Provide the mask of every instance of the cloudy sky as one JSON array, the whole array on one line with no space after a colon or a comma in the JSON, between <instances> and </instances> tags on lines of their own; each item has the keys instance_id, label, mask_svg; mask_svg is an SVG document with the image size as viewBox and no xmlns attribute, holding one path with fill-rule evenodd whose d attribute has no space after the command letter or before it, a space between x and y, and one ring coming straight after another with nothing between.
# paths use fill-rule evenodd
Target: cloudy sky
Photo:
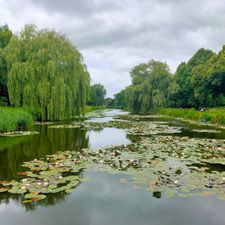
<instances>
[{"instance_id":1,"label":"cloudy sky","mask_svg":"<svg viewBox=\"0 0 225 225\"><path fill-rule=\"evenodd\" d=\"M40 28L48 27L66 33L72 41L82 53L86 64L91 75L92 83L102 83L106 88L109 96L111 96L125 87L130 84L129 70L134 66L142 62L146 62L150 59L155 59L167 62L173 73L181 61L187 61L200 47L209 48L218 52L225 43L225 0L0 0L0 25L7 23L14 32L18 32L23 28L24 24L30 23L34 23Z\"/></svg>"}]
</instances>

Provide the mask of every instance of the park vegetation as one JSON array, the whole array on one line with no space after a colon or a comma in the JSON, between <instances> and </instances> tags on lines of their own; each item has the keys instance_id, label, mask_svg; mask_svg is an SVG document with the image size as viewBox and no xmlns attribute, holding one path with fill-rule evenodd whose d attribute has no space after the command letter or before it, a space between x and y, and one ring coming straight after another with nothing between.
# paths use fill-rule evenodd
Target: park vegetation
<instances>
[{"instance_id":1,"label":"park vegetation","mask_svg":"<svg viewBox=\"0 0 225 225\"><path fill-rule=\"evenodd\" d=\"M0 132L6 132L19 131L26 130L33 122L33 118L31 114L26 110L21 108L5 107L0 107Z\"/></svg>"},{"instance_id":2,"label":"park vegetation","mask_svg":"<svg viewBox=\"0 0 225 225\"><path fill-rule=\"evenodd\" d=\"M160 108L170 107L171 108L191 108L198 109L209 107L225 106L225 47L217 54L210 50L202 49L198 50L188 62L182 62L178 67L175 74L171 74L168 65L165 63L153 60L136 66L129 72L133 83L119 93L115 95L115 107L127 109L133 113L147 113L152 111L156 111Z\"/></svg>"},{"instance_id":3,"label":"park vegetation","mask_svg":"<svg viewBox=\"0 0 225 225\"><path fill-rule=\"evenodd\" d=\"M105 97L107 93L105 87L101 84L95 84L91 86L90 97L90 101L89 99L88 105L95 106L101 106L105 104Z\"/></svg>"},{"instance_id":4,"label":"park vegetation","mask_svg":"<svg viewBox=\"0 0 225 225\"><path fill-rule=\"evenodd\" d=\"M85 64L84 64L82 55L70 41L63 34L47 29L38 30L35 25L26 25L24 29L18 35L12 34L7 25L0 27L0 71L1 105L9 105L15 107L27 107L35 114L35 118L42 121L52 121L70 118L75 115L83 114L90 91L90 77Z\"/></svg>"},{"instance_id":5,"label":"park vegetation","mask_svg":"<svg viewBox=\"0 0 225 225\"><path fill-rule=\"evenodd\" d=\"M210 123L224 126L225 124L225 108L218 108L214 107L216 108L209 108L205 111L203 111L195 110L194 108L188 109L167 108L159 109L159 111L158 112L163 115L176 118L187 120L195 121L205 123Z\"/></svg>"}]
</instances>

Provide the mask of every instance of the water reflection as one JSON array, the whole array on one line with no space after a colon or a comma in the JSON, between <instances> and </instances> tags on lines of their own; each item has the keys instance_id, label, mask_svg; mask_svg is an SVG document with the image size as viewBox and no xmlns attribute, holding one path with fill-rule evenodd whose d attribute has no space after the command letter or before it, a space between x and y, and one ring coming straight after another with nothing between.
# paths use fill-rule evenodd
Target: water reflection
<instances>
[{"instance_id":1,"label":"water reflection","mask_svg":"<svg viewBox=\"0 0 225 225\"><path fill-rule=\"evenodd\" d=\"M29 225L41 225L46 224L50 225L73 224L88 225L86 224L99 225L138 225L148 225L150 224L159 225L163 224L184 225L196 224L201 225L218 225L225 224L224 209L225 209L224 202L219 200L212 196L203 198L198 197L194 197L186 199L180 198L175 198L169 199L162 196L160 200L153 197L147 192L134 189L130 186L119 182L121 178L127 179L127 176L115 175L109 175L106 173L97 173L89 172L84 175L91 178L91 182L83 183L77 187L75 191L67 197L67 195L57 196L59 199L54 207L47 207L47 203L40 204L34 213L29 211L25 212L26 209L17 204L15 200L10 200L8 204L2 204L0 207L0 225L11 225L20 224Z\"/></svg>"},{"instance_id":2,"label":"water reflection","mask_svg":"<svg viewBox=\"0 0 225 225\"><path fill-rule=\"evenodd\" d=\"M78 150L82 148L91 148L95 149L101 147L113 145L118 144L126 144L131 143L127 136L124 130L113 128L107 128L95 130L88 131L83 129L51 129L46 125L36 125L31 129L40 133L37 135L18 137L0 137L0 180L10 180L20 178L16 173L25 170L20 166L24 161L28 161L32 160L36 158L41 158L49 154L53 154L59 151L64 151L69 150L74 151ZM113 110L113 111L109 113L116 113L117 111Z\"/></svg>"},{"instance_id":3,"label":"water reflection","mask_svg":"<svg viewBox=\"0 0 225 225\"><path fill-rule=\"evenodd\" d=\"M40 134L31 136L23 137L18 137L18 142L11 144L11 140L14 138L0 138L0 146L5 146L0 151L0 180L9 180L17 178L16 172L23 170L20 166L24 161L28 161L46 156L48 154L53 154L58 151L71 150L75 150L88 147L89 138L86 134L86 130L74 129L50 129L46 126L36 126L35 130L41 133ZM7 147L7 143L9 144Z\"/></svg>"},{"instance_id":4,"label":"water reflection","mask_svg":"<svg viewBox=\"0 0 225 225\"><path fill-rule=\"evenodd\" d=\"M80 183L71 194L63 192L55 194L49 194L47 198L40 202L26 205L21 203L21 196L19 195L0 193L0 225L13 225L17 224L32 225L41 225L46 224L50 225L73 224L88 225L86 224L99 225L127 225L145 225L150 224L159 225L163 224L184 225L196 224L201 225L218 225L225 224L224 212L225 208L224 202L212 196L208 197L175 198L169 199L164 197L161 192L155 192L151 193L136 189L129 184L120 183L120 179L130 179L128 176L80 171L80 175L86 177L90 177L90 182L84 183ZM23 162L43 157L48 154L53 154L58 151L71 150L76 150L89 147L95 148L117 144L128 144L131 140L136 140L140 137L127 136L123 130L114 128L107 128L88 131L80 129L50 129L46 126L35 126L32 128L41 134L32 136L12 138L0 138L0 180L10 180L18 178L15 172L22 171L20 166ZM201 128L196 125L188 125L182 122L168 120L164 119L154 118L157 121L162 120L167 121L169 125L183 126L182 136L225 138L224 132L217 134L193 133L191 129ZM112 119L112 114L117 114L117 111L106 111L106 118L94 119L94 122L105 122ZM225 169L218 166L218 171Z\"/></svg>"},{"instance_id":5,"label":"water reflection","mask_svg":"<svg viewBox=\"0 0 225 225\"><path fill-rule=\"evenodd\" d=\"M87 137L89 137L89 147L92 149L97 149L102 147L107 146L115 145L116 142L116 145L125 144L129 144L130 142L126 133L124 130L115 128L105 128L101 130L100 131L92 130L87 133Z\"/></svg>"}]
</instances>

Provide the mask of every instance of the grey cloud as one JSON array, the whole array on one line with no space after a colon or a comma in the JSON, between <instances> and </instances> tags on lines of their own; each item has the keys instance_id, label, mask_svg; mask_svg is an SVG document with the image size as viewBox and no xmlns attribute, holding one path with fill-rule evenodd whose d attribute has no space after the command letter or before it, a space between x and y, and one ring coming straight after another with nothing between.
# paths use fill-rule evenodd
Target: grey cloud
<instances>
[{"instance_id":1,"label":"grey cloud","mask_svg":"<svg viewBox=\"0 0 225 225\"><path fill-rule=\"evenodd\" d=\"M78 15L83 17L84 16L91 16L93 15L101 12L110 10L110 11L118 8L118 4L114 1L91 0L40 0L30 0L32 3L41 7L46 10L50 13L63 13L67 14L68 13L75 16Z\"/></svg>"},{"instance_id":2,"label":"grey cloud","mask_svg":"<svg viewBox=\"0 0 225 225\"><path fill-rule=\"evenodd\" d=\"M92 82L99 82L105 84L108 90L110 96L130 83L129 74L129 69L139 63L147 61L151 58L168 62L173 72L181 61L188 60L198 49L202 47L211 49L215 51L219 51L225 43L225 7L224 0L127 0L122 0L118 1L114 0L76 0L72 1L58 0L20 0L22 1L10 0L6 1L0 0L0 23L8 23L12 28L20 29L25 23L32 22L36 23L39 27L49 27L67 33L68 36L83 54L84 58L92 77Z\"/></svg>"}]
</instances>

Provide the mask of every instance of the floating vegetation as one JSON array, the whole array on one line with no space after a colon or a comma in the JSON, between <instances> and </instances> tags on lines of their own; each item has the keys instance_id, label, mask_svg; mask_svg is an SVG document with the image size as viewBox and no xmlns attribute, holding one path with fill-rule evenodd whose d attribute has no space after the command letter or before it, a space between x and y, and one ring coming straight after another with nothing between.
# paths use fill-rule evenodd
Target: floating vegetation
<instances>
[{"instance_id":1,"label":"floating vegetation","mask_svg":"<svg viewBox=\"0 0 225 225\"><path fill-rule=\"evenodd\" d=\"M225 140L205 139L173 136L160 134L172 134L181 132L181 127L172 127L160 121L152 122L148 121L115 120L105 123L81 122L75 122L68 126L78 126L84 129L88 129L108 127L114 127L126 129L129 134L137 135L141 136L138 141L127 145L116 146L108 148L102 148L96 151L88 149L83 149L79 151L73 151L59 152L53 155L48 155L42 159L36 159L30 162L26 162L21 166L28 168L26 172L17 173L23 177L21 180L5 181L0 182L0 192L7 192L23 196L22 202L26 204L43 200L50 194L61 193L59 192L71 193L75 187L86 180L80 174L83 169L113 173L125 173L131 176L132 179L128 181L120 181L124 183L131 183L132 187L139 188L150 191L158 197L163 193L170 197L176 195L182 197L186 197L196 195L206 196L211 195L217 195L220 199L225 199L224 191L225 187ZM60 127L66 125L56 125Z\"/></svg>"},{"instance_id":2,"label":"floating vegetation","mask_svg":"<svg viewBox=\"0 0 225 225\"><path fill-rule=\"evenodd\" d=\"M121 172L129 174L133 179L134 186L153 192L163 192L169 197L176 195L183 197L198 195L206 196L206 194L217 195L220 199L225 199L224 189L225 187L225 172L218 171L212 166L216 163L222 167L225 166L225 141L221 140L201 139L192 139L185 137L159 136L148 138L143 138L140 142L131 144L126 146L114 147L101 152L99 158L98 162L95 166L96 171Z\"/></svg>"},{"instance_id":3,"label":"floating vegetation","mask_svg":"<svg viewBox=\"0 0 225 225\"><path fill-rule=\"evenodd\" d=\"M35 159L35 160L29 162L25 162L22 166L29 169L28 171L17 173L20 175L24 177L24 178L18 181L6 181L0 182L0 192L7 192L14 194L18 194L23 195L25 203L29 203L34 201L38 201L42 200L46 198L46 194L55 193L64 191L68 193L75 187L80 184L80 178L79 174L83 167L82 161L83 155L81 156L79 152L60 152L55 155L48 155L45 159L39 160ZM26 201L28 199L31 201Z\"/></svg>"},{"instance_id":4,"label":"floating vegetation","mask_svg":"<svg viewBox=\"0 0 225 225\"><path fill-rule=\"evenodd\" d=\"M165 116L163 115L158 114L142 115L132 114L128 114L130 115L121 115L116 118L119 118L127 120L137 120L148 119L161 118L165 118Z\"/></svg>"},{"instance_id":5,"label":"floating vegetation","mask_svg":"<svg viewBox=\"0 0 225 225\"><path fill-rule=\"evenodd\" d=\"M47 127L50 128L66 128L64 129L68 128L70 129L73 128L71 129L77 128L81 128L82 126L83 125L73 124L64 124L62 125L54 125Z\"/></svg>"},{"instance_id":6,"label":"floating vegetation","mask_svg":"<svg viewBox=\"0 0 225 225\"><path fill-rule=\"evenodd\" d=\"M63 192L70 193L82 180L79 174L80 170L85 168L90 170L103 171L107 171L111 173L125 173L131 175L133 182L135 186L153 192L162 192L169 196L177 195L181 196L206 195L206 193L215 194L224 200L225 176L225 172L218 171L211 168L210 165L218 164L225 167L225 141L212 139L197 139L185 137L160 136L144 137L139 142L126 145L116 146L111 148L101 149L94 151L87 149L83 149L77 152L60 152L54 155L49 155L40 161L36 159L30 162L25 162L22 166L30 170L20 173L20 175L26 177L18 181L0 182L0 191L23 195L25 203L44 200L47 194Z\"/></svg>"},{"instance_id":7,"label":"floating vegetation","mask_svg":"<svg viewBox=\"0 0 225 225\"><path fill-rule=\"evenodd\" d=\"M39 134L39 132L33 131L13 131L15 132L10 132L0 133L0 136L7 137L14 137L23 136L34 135Z\"/></svg>"},{"instance_id":8,"label":"floating vegetation","mask_svg":"<svg viewBox=\"0 0 225 225\"><path fill-rule=\"evenodd\" d=\"M85 123L88 125L93 127L97 127L101 128L106 127L115 127L121 129L125 129L127 132L129 134L141 136L145 136L157 134L170 134L181 133L181 127L172 127L168 125L165 124L165 122L160 122L162 121L157 122L149 121L139 121L121 120L116 120L105 123Z\"/></svg>"},{"instance_id":9,"label":"floating vegetation","mask_svg":"<svg viewBox=\"0 0 225 225\"><path fill-rule=\"evenodd\" d=\"M222 132L218 130L206 129L196 129L192 130L192 131L200 133L220 133Z\"/></svg>"}]
</instances>

